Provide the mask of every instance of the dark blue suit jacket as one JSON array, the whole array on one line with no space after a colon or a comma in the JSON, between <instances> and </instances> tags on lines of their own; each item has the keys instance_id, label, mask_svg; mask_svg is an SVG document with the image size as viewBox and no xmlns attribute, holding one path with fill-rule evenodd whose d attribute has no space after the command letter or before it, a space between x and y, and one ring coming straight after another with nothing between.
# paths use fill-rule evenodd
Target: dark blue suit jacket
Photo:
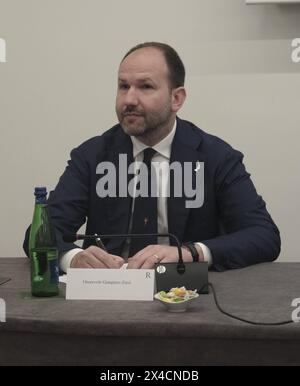
<instances>
[{"instance_id":1,"label":"dark blue suit jacket","mask_svg":"<svg viewBox=\"0 0 300 386\"><path fill-rule=\"evenodd\" d=\"M168 222L169 232L175 234L181 242L192 241L201 241L211 250L214 269L219 270L242 267L260 262L271 261L277 258L280 252L280 238L278 229L267 212L265 202L258 194L242 162L243 154L237 151L220 139L206 133L191 123L178 118L176 132L172 145L170 162L194 162L201 161L205 163L204 174L204 204L199 208L188 209L185 204L187 197L168 197ZM86 234L106 234L127 233L131 210L132 199L119 197L98 198L96 191L96 184L100 177L96 172L96 167L100 162L109 161L118 166L120 154L127 154L128 165L133 162L132 145L131 139L123 131L118 124L102 135L90 139L71 152L71 159L56 188L51 193L48 200L52 218L56 227L59 249L61 253L77 246L62 241L62 234L75 233L87 220ZM124 240L120 239L105 240L107 249L112 253L120 255ZM28 256L28 229L24 243L24 249ZM90 243L86 241L83 248L89 247Z\"/></svg>"}]
</instances>

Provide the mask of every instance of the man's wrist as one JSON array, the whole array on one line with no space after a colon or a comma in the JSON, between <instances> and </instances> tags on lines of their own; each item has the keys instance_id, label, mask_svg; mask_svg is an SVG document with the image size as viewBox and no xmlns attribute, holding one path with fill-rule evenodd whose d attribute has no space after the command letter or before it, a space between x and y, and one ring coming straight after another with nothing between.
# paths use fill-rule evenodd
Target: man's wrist
<instances>
[{"instance_id":1,"label":"man's wrist","mask_svg":"<svg viewBox=\"0 0 300 386\"><path fill-rule=\"evenodd\" d=\"M200 262L207 261L205 258L204 252L202 248L204 245L198 242L195 243L193 243L192 242L193 246L196 250L196 254L198 254L198 256L195 256L195 250L193 254L190 247L190 245L191 243L185 243L187 244L182 245L182 249L184 252L186 257L187 255L189 259L185 259L183 260L188 261L195 262L196 260ZM208 258L208 262L210 266L211 262ZM210 252L207 247L206 247L209 253L210 255Z\"/></svg>"},{"instance_id":2,"label":"man's wrist","mask_svg":"<svg viewBox=\"0 0 300 386\"><path fill-rule=\"evenodd\" d=\"M186 262L193 262L193 258L190 250L184 245L180 248L182 249L183 261Z\"/></svg>"},{"instance_id":3,"label":"man's wrist","mask_svg":"<svg viewBox=\"0 0 300 386\"><path fill-rule=\"evenodd\" d=\"M199 262L199 254L198 250L193 242L190 241L183 244L183 246L187 248L189 250L192 257L192 261L195 262Z\"/></svg>"}]
</instances>

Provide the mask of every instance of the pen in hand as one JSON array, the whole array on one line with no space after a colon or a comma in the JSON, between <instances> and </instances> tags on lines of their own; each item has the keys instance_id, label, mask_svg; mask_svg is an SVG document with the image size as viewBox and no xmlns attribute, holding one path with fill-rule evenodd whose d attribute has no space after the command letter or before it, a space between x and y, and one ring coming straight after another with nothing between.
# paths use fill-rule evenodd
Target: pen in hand
<instances>
[{"instance_id":1,"label":"pen in hand","mask_svg":"<svg viewBox=\"0 0 300 386\"><path fill-rule=\"evenodd\" d=\"M107 250L103 243L104 242L102 242L100 237L96 237L95 239L97 246L107 252ZM98 236L96 233L95 236Z\"/></svg>"},{"instance_id":2,"label":"pen in hand","mask_svg":"<svg viewBox=\"0 0 300 386\"><path fill-rule=\"evenodd\" d=\"M96 234L94 235L99 237L96 237L95 239L97 246L107 252L107 250L102 241L100 237ZM120 268L125 269L127 268L127 263L123 264Z\"/></svg>"}]
</instances>

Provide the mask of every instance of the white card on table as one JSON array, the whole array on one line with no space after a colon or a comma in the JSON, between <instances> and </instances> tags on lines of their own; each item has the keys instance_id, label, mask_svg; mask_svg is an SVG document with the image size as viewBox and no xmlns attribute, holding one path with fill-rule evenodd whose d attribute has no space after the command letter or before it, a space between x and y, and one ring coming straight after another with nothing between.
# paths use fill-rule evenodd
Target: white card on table
<instances>
[{"instance_id":1,"label":"white card on table","mask_svg":"<svg viewBox=\"0 0 300 386\"><path fill-rule=\"evenodd\" d=\"M67 272L66 299L73 300L142 300L149 301L153 300L154 290L154 270L134 269L89 269L69 268Z\"/></svg>"}]
</instances>

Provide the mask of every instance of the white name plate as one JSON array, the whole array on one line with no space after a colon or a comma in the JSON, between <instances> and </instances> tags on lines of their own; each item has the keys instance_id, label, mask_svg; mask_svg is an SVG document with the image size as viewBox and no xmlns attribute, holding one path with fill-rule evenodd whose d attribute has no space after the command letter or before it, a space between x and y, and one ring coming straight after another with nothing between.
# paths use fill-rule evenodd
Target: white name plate
<instances>
[{"instance_id":1,"label":"white name plate","mask_svg":"<svg viewBox=\"0 0 300 386\"><path fill-rule=\"evenodd\" d=\"M127 270L125 269L87 269L69 268L67 272L66 299L73 300L135 300L152 301L154 293L154 270L134 269Z\"/></svg>"}]
</instances>

